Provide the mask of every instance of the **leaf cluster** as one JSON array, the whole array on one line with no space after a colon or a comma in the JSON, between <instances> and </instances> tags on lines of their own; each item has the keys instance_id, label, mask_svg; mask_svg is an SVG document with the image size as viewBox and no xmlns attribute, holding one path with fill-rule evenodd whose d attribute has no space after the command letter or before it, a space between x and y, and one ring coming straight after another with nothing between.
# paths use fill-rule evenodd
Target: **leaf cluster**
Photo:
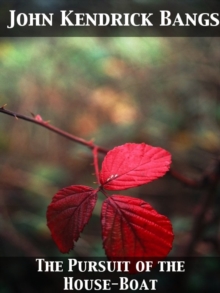
<instances>
[{"instance_id":1,"label":"leaf cluster","mask_svg":"<svg viewBox=\"0 0 220 293\"><path fill-rule=\"evenodd\" d=\"M97 198L97 193L102 192L106 197L102 205L101 214L101 220L103 244L107 257L111 259L119 257L121 258L140 257L149 258L156 257L161 258L166 257L171 249L174 236L172 230L172 226L168 218L160 214L147 203L140 199L127 196L114 194L108 195L107 190L115 191L124 190L145 184L162 176L168 171L171 163L171 156L165 149L144 144L126 143L126 144L116 147L107 153L102 164L102 168L99 174L98 163L94 159L97 179L100 184L97 189L82 185L73 185L62 189L56 193L48 207L47 214L47 223L54 241L62 253L68 253L74 246L74 242L77 241L83 229L88 222L92 214Z\"/></svg>"}]
</instances>

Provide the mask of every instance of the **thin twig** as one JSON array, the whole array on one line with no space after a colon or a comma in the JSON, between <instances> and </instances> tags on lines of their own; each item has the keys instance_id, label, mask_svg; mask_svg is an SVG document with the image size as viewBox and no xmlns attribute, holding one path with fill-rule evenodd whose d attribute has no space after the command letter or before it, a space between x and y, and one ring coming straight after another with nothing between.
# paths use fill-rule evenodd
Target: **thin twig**
<instances>
[{"instance_id":1,"label":"thin twig","mask_svg":"<svg viewBox=\"0 0 220 293\"><path fill-rule=\"evenodd\" d=\"M204 176L202 176L199 180L195 180L193 179L187 178L181 174L171 168L169 172L172 177L173 177L184 184L184 185L194 188L198 188L203 187L204 183Z\"/></svg>"},{"instance_id":2,"label":"thin twig","mask_svg":"<svg viewBox=\"0 0 220 293\"><path fill-rule=\"evenodd\" d=\"M99 171L98 160L98 150L96 146L92 151L93 151L94 164L95 172L96 177L98 185L100 185Z\"/></svg>"},{"instance_id":3,"label":"thin twig","mask_svg":"<svg viewBox=\"0 0 220 293\"><path fill-rule=\"evenodd\" d=\"M5 109L5 105L1 107L0 108L0 113L2 113L10 116L34 123L41 126L62 136L73 141L85 146L93 150L96 149L98 154L99 153L106 154L109 150L105 148L99 146L90 141L87 141L79 137L73 135L58 128L51 125L48 121L45 121L38 115L35 116L32 114L35 117L33 118L10 111ZM195 180L187 178L171 168L169 172L171 175L173 177L182 183L190 187L194 187L198 188L203 186L203 178L202 176L202 180Z\"/></svg>"},{"instance_id":4,"label":"thin twig","mask_svg":"<svg viewBox=\"0 0 220 293\"><path fill-rule=\"evenodd\" d=\"M205 176L204 182L208 187L202 197L196 208L196 213L193 219L193 223L192 228L189 239L185 246L182 250L179 256L186 258L194 255L196 246L200 240L205 227L205 221L206 215L208 211L213 203L214 198L218 185L220 177L219 178L220 172L220 159L215 164L213 169L210 173ZM185 273L182 277L178 279L179 291L181 293L186 292L187 284L187 280L188 280L192 270L192 258L188 258L185 267Z\"/></svg>"},{"instance_id":5,"label":"thin twig","mask_svg":"<svg viewBox=\"0 0 220 293\"><path fill-rule=\"evenodd\" d=\"M58 128L53 126L46 121L41 120L39 119L33 118L23 115L7 110L3 107L0 108L0 112L13 117L17 118L37 124L54 132L64 137L83 145L86 146L91 149L97 148L97 152L105 154L109 151L107 149L100 147L96 145L92 142L91 141L87 141L83 139L73 135Z\"/></svg>"},{"instance_id":6,"label":"thin twig","mask_svg":"<svg viewBox=\"0 0 220 293\"><path fill-rule=\"evenodd\" d=\"M216 191L218 185L220 172L220 161L218 160L215 164L212 173L209 174L209 181L208 188L201 199L196 209L196 214L194 218L194 221L192 229L191 236L183 252L183 257L191 256L193 253L196 245L199 240L204 229L205 223L205 217L207 212L210 208L213 202Z\"/></svg>"}]
</instances>

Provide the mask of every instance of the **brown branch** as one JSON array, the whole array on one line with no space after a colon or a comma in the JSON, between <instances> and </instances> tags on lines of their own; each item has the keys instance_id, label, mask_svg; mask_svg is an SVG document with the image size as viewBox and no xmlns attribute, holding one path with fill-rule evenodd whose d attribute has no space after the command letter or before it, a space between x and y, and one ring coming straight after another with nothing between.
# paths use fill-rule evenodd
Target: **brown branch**
<instances>
[{"instance_id":1,"label":"brown branch","mask_svg":"<svg viewBox=\"0 0 220 293\"><path fill-rule=\"evenodd\" d=\"M85 146L93 150L96 149L98 153L106 154L109 150L96 145L91 141L87 141L79 137L73 135L58 128L53 126L46 121L43 121L39 115L34 116L34 118L33 118L16 113L5 109L5 105L1 107L0 108L0 113L2 113L10 116L34 123L41 126L62 136L73 141ZM195 180L187 178L171 168L169 172L171 175L173 177L182 183L190 187L194 187L198 188L203 186L204 178L200 180Z\"/></svg>"},{"instance_id":2,"label":"brown branch","mask_svg":"<svg viewBox=\"0 0 220 293\"><path fill-rule=\"evenodd\" d=\"M192 228L188 242L187 242L179 255L185 259L194 255L196 246L200 240L206 224L205 218L207 213L211 207L215 196L219 181L220 177L220 160L217 160L214 165L212 171L207 174L203 177L204 179L204 185L207 185L208 187L202 197L196 208L196 213L194 217L193 222ZM179 292L182 293L186 292L187 284L187 280L188 280L192 270L192 258L188 258L187 262L185 265L185 272L182 277L178 279L178 284ZM218 244L217 247L218 250Z\"/></svg>"},{"instance_id":3,"label":"brown branch","mask_svg":"<svg viewBox=\"0 0 220 293\"><path fill-rule=\"evenodd\" d=\"M193 188L199 188L203 186L204 182L204 177L201 177L201 179L197 180L192 179L188 178L187 178L181 174L171 168L169 172L171 176L178 180L179 181L183 183L183 184Z\"/></svg>"},{"instance_id":4,"label":"brown branch","mask_svg":"<svg viewBox=\"0 0 220 293\"><path fill-rule=\"evenodd\" d=\"M20 119L34 123L39 125L50 130L51 131L56 133L66 138L83 145L88 147L88 148L92 149L96 148L99 153L101 153L105 154L109 151L107 149L100 147L96 145L92 142L91 141L87 141L83 139L73 135L49 124L49 122L41 120L42 119L36 118L40 115L35 116L37 117L35 118L33 118L19 114L5 109L3 105L0 109L0 112L5 114L16 118L17 120L18 118Z\"/></svg>"},{"instance_id":5,"label":"brown branch","mask_svg":"<svg viewBox=\"0 0 220 293\"><path fill-rule=\"evenodd\" d=\"M183 252L183 256L190 256L193 254L195 247L201 236L205 226L205 217L213 202L216 191L220 177L220 160L217 160L214 166L212 171L209 175L208 188L201 199L200 203L197 205L196 210L196 214L195 216L190 238Z\"/></svg>"}]
</instances>

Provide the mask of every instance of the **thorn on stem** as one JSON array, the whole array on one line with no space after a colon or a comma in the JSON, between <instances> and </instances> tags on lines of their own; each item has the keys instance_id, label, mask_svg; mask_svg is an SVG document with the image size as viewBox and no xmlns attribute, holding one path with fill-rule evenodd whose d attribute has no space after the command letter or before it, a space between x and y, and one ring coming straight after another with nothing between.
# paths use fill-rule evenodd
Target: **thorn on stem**
<instances>
[{"instance_id":1,"label":"thorn on stem","mask_svg":"<svg viewBox=\"0 0 220 293\"><path fill-rule=\"evenodd\" d=\"M4 105L0 107L0 109L3 109L4 111L4 109L7 105L8 104L4 104Z\"/></svg>"}]
</instances>

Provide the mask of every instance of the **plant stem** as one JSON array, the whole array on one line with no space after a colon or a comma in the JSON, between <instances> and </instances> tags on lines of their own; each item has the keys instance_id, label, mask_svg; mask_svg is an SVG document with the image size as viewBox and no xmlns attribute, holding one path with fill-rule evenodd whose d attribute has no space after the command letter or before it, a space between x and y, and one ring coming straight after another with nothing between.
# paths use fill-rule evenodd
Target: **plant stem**
<instances>
[{"instance_id":1,"label":"plant stem","mask_svg":"<svg viewBox=\"0 0 220 293\"><path fill-rule=\"evenodd\" d=\"M64 137L83 145L88 147L88 148L92 149L96 148L97 150L97 152L105 154L109 151L108 150L104 148L100 147L96 145L92 142L91 141L87 141L79 137L73 135L58 128L53 126L47 122L42 120L42 121L37 120L37 119L22 115L5 109L4 106L0 108L0 112L5 114L11 116L15 117L16 119L18 118L27 121L37 124L54 132Z\"/></svg>"},{"instance_id":2,"label":"plant stem","mask_svg":"<svg viewBox=\"0 0 220 293\"><path fill-rule=\"evenodd\" d=\"M178 180L179 182L180 180L183 184L193 188L198 188L203 187L204 180L203 175L200 180L195 180L188 178L187 178L181 174L171 168L169 172L171 176Z\"/></svg>"},{"instance_id":3,"label":"plant stem","mask_svg":"<svg viewBox=\"0 0 220 293\"><path fill-rule=\"evenodd\" d=\"M98 185L100 185L99 171L98 160L98 148L96 147L91 151L93 151L94 165L96 177Z\"/></svg>"},{"instance_id":4,"label":"plant stem","mask_svg":"<svg viewBox=\"0 0 220 293\"><path fill-rule=\"evenodd\" d=\"M33 118L14 112L5 109L5 105L1 107L0 108L0 113L2 113L10 116L34 123L43 127L64 137L87 147L93 150L96 149L97 154L98 153L107 154L108 150L95 144L91 141L87 141L79 137L75 136L56 127L49 124L50 123L39 118L39 114ZM175 171L171 168L169 172L172 177L173 177L184 184L190 187L194 187L198 188L203 186L203 176L201 180L195 180L187 178ZM96 178L97 176L97 170L96 172ZM96 165L95 168L97 167ZM38 119L37 118L38 115Z\"/></svg>"},{"instance_id":5,"label":"plant stem","mask_svg":"<svg viewBox=\"0 0 220 293\"><path fill-rule=\"evenodd\" d=\"M217 160L213 169L209 176L208 188L201 198L201 200L197 206L196 210L197 210L194 220L191 236L187 245L186 246L185 250L183 252L183 256L186 257L191 256L193 253L196 245L199 240L204 229L205 223L205 217L207 212L210 208L213 203L214 198L216 194L216 190L218 186L219 181L220 169L220 161L218 160Z\"/></svg>"}]
</instances>

